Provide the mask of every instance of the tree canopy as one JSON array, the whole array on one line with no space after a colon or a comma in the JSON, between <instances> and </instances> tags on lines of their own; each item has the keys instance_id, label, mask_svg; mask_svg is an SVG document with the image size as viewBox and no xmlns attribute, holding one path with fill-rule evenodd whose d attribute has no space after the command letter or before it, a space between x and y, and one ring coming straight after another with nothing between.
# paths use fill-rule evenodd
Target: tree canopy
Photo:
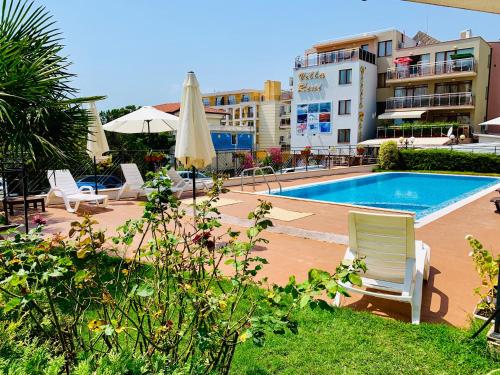
<instances>
[{"instance_id":1,"label":"tree canopy","mask_svg":"<svg viewBox=\"0 0 500 375\"><path fill-rule=\"evenodd\" d=\"M70 85L74 75L67 70L71 64L66 57L62 55L61 33L55 26L51 14L42 6L35 6L34 2L23 0L1 0L0 22L0 144L3 153L27 153L33 160L42 155L57 155L64 157L66 152L85 148L88 132L89 112L82 106L87 101L100 99L103 97L81 98L77 97L78 90Z\"/></svg>"}]
</instances>

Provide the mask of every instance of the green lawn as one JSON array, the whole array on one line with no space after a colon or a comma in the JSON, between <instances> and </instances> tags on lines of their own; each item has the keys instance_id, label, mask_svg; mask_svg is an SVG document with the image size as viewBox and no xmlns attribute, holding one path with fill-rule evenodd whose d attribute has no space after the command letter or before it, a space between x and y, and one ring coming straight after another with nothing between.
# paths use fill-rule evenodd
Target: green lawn
<instances>
[{"instance_id":1,"label":"green lawn","mask_svg":"<svg viewBox=\"0 0 500 375\"><path fill-rule=\"evenodd\" d=\"M493 359L487 352L485 337L479 338L473 342L468 341L471 332L442 324L423 324L416 326L388 319L380 318L368 313L356 312L344 307L331 312L316 310L305 310L298 315L299 323L299 335L288 334L281 336L270 336L263 348L256 347L250 343L246 343L237 350L232 370L233 374L261 375L266 374L485 374L494 369L500 368L500 362Z\"/></svg>"}]
</instances>

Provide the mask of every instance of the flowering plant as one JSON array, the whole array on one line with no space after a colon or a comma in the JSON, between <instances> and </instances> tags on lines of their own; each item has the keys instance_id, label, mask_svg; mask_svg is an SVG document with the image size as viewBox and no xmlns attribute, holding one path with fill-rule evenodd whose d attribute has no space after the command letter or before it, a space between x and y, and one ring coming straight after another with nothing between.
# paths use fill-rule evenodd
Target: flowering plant
<instances>
[{"instance_id":1,"label":"flowering plant","mask_svg":"<svg viewBox=\"0 0 500 375\"><path fill-rule=\"evenodd\" d=\"M38 214L34 216L32 220L32 223L38 225L46 225L47 223L47 221L45 217L39 214Z\"/></svg>"},{"instance_id":2,"label":"flowering plant","mask_svg":"<svg viewBox=\"0 0 500 375\"><path fill-rule=\"evenodd\" d=\"M158 163L166 159L166 155L164 153L160 152L149 152L144 158L145 161L149 163Z\"/></svg>"},{"instance_id":3,"label":"flowering plant","mask_svg":"<svg viewBox=\"0 0 500 375\"><path fill-rule=\"evenodd\" d=\"M469 243L472 249L472 250L469 254L472 258L476 269L481 279L481 286L474 289L474 294L479 296L481 300L477 307L479 315L490 316L495 309L495 299L497 295L497 288L499 268L500 256L494 257L489 250L485 249L481 243L471 235L467 235L465 238Z\"/></svg>"},{"instance_id":4,"label":"flowering plant","mask_svg":"<svg viewBox=\"0 0 500 375\"><path fill-rule=\"evenodd\" d=\"M311 146L307 146L302 150L301 151L301 155L304 156L308 156L310 155L312 151L311 150Z\"/></svg>"}]
</instances>

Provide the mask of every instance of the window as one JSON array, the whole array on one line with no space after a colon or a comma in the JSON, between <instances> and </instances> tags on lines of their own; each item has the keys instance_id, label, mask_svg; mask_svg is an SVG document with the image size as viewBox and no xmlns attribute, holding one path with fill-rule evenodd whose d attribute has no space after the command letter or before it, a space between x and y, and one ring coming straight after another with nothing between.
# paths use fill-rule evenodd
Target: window
<instances>
[{"instance_id":1,"label":"window","mask_svg":"<svg viewBox=\"0 0 500 375\"><path fill-rule=\"evenodd\" d=\"M203 101L203 105L205 106L209 106L210 104L209 98L203 98L202 101Z\"/></svg>"},{"instance_id":2,"label":"window","mask_svg":"<svg viewBox=\"0 0 500 375\"><path fill-rule=\"evenodd\" d=\"M231 134L231 143L232 145L236 145L237 143L237 135L235 134Z\"/></svg>"},{"instance_id":3,"label":"window","mask_svg":"<svg viewBox=\"0 0 500 375\"><path fill-rule=\"evenodd\" d=\"M378 45L378 57L392 56L392 40L388 40L388 41L379 42Z\"/></svg>"},{"instance_id":4,"label":"window","mask_svg":"<svg viewBox=\"0 0 500 375\"><path fill-rule=\"evenodd\" d=\"M224 105L225 104L224 97L222 96L217 96L216 99L216 106Z\"/></svg>"},{"instance_id":5,"label":"window","mask_svg":"<svg viewBox=\"0 0 500 375\"><path fill-rule=\"evenodd\" d=\"M338 107L338 114L341 115L347 115L351 114L351 100L339 100Z\"/></svg>"},{"instance_id":6,"label":"window","mask_svg":"<svg viewBox=\"0 0 500 375\"><path fill-rule=\"evenodd\" d=\"M241 98L241 102L249 102L250 100L250 98L248 94L242 94Z\"/></svg>"},{"instance_id":7,"label":"window","mask_svg":"<svg viewBox=\"0 0 500 375\"><path fill-rule=\"evenodd\" d=\"M360 48L365 51L369 52L369 45L367 44L362 44Z\"/></svg>"},{"instance_id":8,"label":"window","mask_svg":"<svg viewBox=\"0 0 500 375\"><path fill-rule=\"evenodd\" d=\"M339 85L351 84L352 80L352 69L342 69L344 70L339 70Z\"/></svg>"},{"instance_id":9,"label":"window","mask_svg":"<svg viewBox=\"0 0 500 375\"><path fill-rule=\"evenodd\" d=\"M395 97L416 96L427 95L428 91L426 90L428 89L427 85L421 85L423 86L406 87L402 86L400 87L396 87L394 91L394 95Z\"/></svg>"},{"instance_id":10,"label":"window","mask_svg":"<svg viewBox=\"0 0 500 375\"><path fill-rule=\"evenodd\" d=\"M338 143L350 143L350 129L338 129Z\"/></svg>"},{"instance_id":11,"label":"window","mask_svg":"<svg viewBox=\"0 0 500 375\"><path fill-rule=\"evenodd\" d=\"M386 88L388 87L386 83L387 74L385 73L378 73L377 78L377 88Z\"/></svg>"},{"instance_id":12,"label":"window","mask_svg":"<svg viewBox=\"0 0 500 375\"><path fill-rule=\"evenodd\" d=\"M228 98L228 103L229 105L233 105L236 104L236 99L235 95L229 95Z\"/></svg>"},{"instance_id":13,"label":"window","mask_svg":"<svg viewBox=\"0 0 500 375\"><path fill-rule=\"evenodd\" d=\"M284 136L280 136L279 141L280 144L283 144L285 141Z\"/></svg>"}]
</instances>

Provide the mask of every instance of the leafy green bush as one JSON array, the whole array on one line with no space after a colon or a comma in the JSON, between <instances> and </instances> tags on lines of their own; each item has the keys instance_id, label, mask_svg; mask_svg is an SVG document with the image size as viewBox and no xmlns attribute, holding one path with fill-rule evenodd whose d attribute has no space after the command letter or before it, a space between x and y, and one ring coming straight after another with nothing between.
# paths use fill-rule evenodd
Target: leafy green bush
<instances>
[{"instance_id":1,"label":"leafy green bush","mask_svg":"<svg viewBox=\"0 0 500 375\"><path fill-rule=\"evenodd\" d=\"M388 170L396 168L398 164L399 160L399 155L397 143L394 141L389 141L382 143L379 153L378 158L378 162L381 169Z\"/></svg>"},{"instance_id":2,"label":"leafy green bush","mask_svg":"<svg viewBox=\"0 0 500 375\"><path fill-rule=\"evenodd\" d=\"M420 150L416 150L405 149L399 151L399 164L394 168L405 170L421 170L456 171L486 173L500 173L500 156L491 154L481 153L471 153L458 151L438 149Z\"/></svg>"}]
</instances>

